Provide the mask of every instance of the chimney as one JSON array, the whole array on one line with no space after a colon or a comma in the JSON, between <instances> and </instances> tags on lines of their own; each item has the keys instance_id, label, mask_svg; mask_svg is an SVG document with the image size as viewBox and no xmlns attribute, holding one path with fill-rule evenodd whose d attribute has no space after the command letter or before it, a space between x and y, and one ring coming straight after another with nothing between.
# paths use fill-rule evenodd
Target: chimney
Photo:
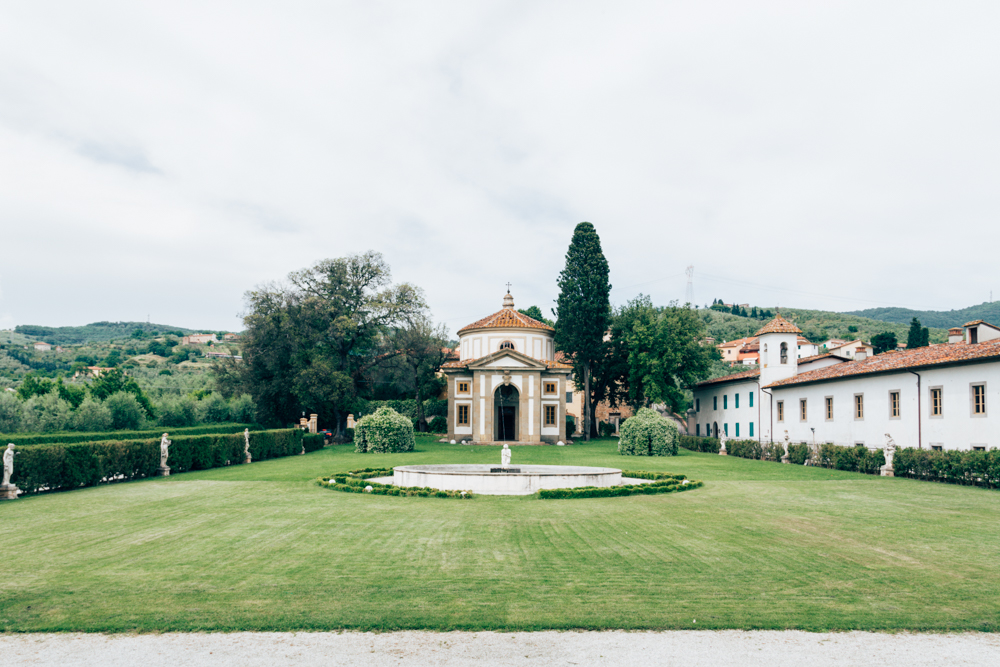
<instances>
[{"instance_id":1,"label":"chimney","mask_svg":"<svg viewBox=\"0 0 1000 667\"><path fill-rule=\"evenodd\" d=\"M948 335L948 344L962 342L964 338L963 329L960 327L949 328Z\"/></svg>"},{"instance_id":2,"label":"chimney","mask_svg":"<svg viewBox=\"0 0 1000 667\"><path fill-rule=\"evenodd\" d=\"M866 360L867 356L867 348L863 346L854 351L854 360L859 362Z\"/></svg>"}]
</instances>

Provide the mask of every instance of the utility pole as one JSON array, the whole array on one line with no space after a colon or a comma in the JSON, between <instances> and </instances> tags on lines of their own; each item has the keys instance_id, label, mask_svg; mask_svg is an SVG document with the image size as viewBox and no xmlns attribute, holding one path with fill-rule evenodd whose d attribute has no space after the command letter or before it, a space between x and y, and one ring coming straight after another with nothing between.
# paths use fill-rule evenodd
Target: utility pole
<instances>
[{"instance_id":1,"label":"utility pole","mask_svg":"<svg viewBox=\"0 0 1000 667\"><path fill-rule=\"evenodd\" d=\"M689 304L693 304L693 284L694 266L689 264L685 271L687 279L685 301Z\"/></svg>"}]
</instances>

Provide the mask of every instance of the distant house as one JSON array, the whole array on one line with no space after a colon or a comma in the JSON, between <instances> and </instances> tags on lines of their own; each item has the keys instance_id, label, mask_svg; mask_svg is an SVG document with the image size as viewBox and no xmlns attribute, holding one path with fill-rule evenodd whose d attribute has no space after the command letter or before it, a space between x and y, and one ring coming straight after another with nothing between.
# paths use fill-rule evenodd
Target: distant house
<instances>
[{"instance_id":1,"label":"distant house","mask_svg":"<svg viewBox=\"0 0 1000 667\"><path fill-rule=\"evenodd\" d=\"M227 333L223 335L223 340L228 341L233 341L238 340L242 337L238 334L234 333Z\"/></svg>"},{"instance_id":2,"label":"distant house","mask_svg":"<svg viewBox=\"0 0 1000 667\"><path fill-rule=\"evenodd\" d=\"M206 352L204 357L211 358L225 358L229 359L242 360L242 355L231 355L226 353L214 352Z\"/></svg>"},{"instance_id":3,"label":"distant house","mask_svg":"<svg viewBox=\"0 0 1000 667\"><path fill-rule=\"evenodd\" d=\"M87 366L85 374L91 377L96 378L100 377L102 373L107 372L114 370L114 367L109 367ZM80 377L81 373L77 371L74 375L74 379Z\"/></svg>"},{"instance_id":4,"label":"distant house","mask_svg":"<svg viewBox=\"0 0 1000 667\"><path fill-rule=\"evenodd\" d=\"M868 357L874 356L874 350L871 345L860 340L854 340L832 348L828 348L827 352L831 353L843 358L853 358L859 351L863 351Z\"/></svg>"},{"instance_id":5,"label":"distant house","mask_svg":"<svg viewBox=\"0 0 1000 667\"><path fill-rule=\"evenodd\" d=\"M717 345L724 361L731 364L739 362L739 355L741 350L746 346L756 342L756 337L745 337Z\"/></svg>"},{"instance_id":6,"label":"distant house","mask_svg":"<svg viewBox=\"0 0 1000 667\"><path fill-rule=\"evenodd\" d=\"M36 351L50 351L53 347L49 344L44 342L36 342L32 345Z\"/></svg>"},{"instance_id":7,"label":"distant house","mask_svg":"<svg viewBox=\"0 0 1000 667\"><path fill-rule=\"evenodd\" d=\"M828 351L841 346L849 342L850 341L839 339L830 339L818 346Z\"/></svg>"},{"instance_id":8,"label":"distant house","mask_svg":"<svg viewBox=\"0 0 1000 667\"><path fill-rule=\"evenodd\" d=\"M815 356L819 354L819 346L807 340L807 339L799 335L797 342L797 357L800 359Z\"/></svg>"},{"instance_id":9,"label":"distant house","mask_svg":"<svg viewBox=\"0 0 1000 667\"><path fill-rule=\"evenodd\" d=\"M182 345L192 345L213 343L218 341L216 334L190 334L192 335L183 336L182 341Z\"/></svg>"}]
</instances>

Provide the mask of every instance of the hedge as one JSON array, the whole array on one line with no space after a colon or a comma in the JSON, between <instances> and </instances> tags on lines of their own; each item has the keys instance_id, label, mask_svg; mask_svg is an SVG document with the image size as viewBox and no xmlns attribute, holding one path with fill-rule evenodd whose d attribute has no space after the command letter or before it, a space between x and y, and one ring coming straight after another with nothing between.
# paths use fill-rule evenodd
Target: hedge
<instances>
[{"instance_id":1,"label":"hedge","mask_svg":"<svg viewBox=\"0 0 1000 667\"><path fill-rule=\"evenodd\" d=\"M850 447L830 444L819 445L820 455L819 466L829 468L878 475L885 462L882 450L869 450L862 445ZM744 458L769 461L780 461L784 451L783 443L761 443L756 440L741 440L731 439L726 442L728 455ZM713 438L703 438L684 436L681 440L681 445L693 451L706 451L718 453L718 440ZM788 449L790 463L802 465L809 461L811 454L810 448L806 443L789 444Z\"/></svg>"},{"instance_id":2,"label":"hedge","mask_svg":"<svg viewBox=\"0 0 1000 667\"><path fill-rule=\"evenodd\" d=\"M338 491L352 493L365 493L368 486L372 488L368 493L375 495L382 495L412 497L429 497L471 499L475 495L470 491L449 491L425 487L398 487L370 481L374 478L392 476L394 468L366 468L343 473L337 473L328 478L317 481L326 488Z\"/></svg>"},{"instance_id":3,"label":"hedge","mask_svg":"<svg viewBox=\"0 0 1000 667\"><path fill-rule=\"evenodd\" d=\"M17 451L12 482L25 493L71 489L107 482L149 477L155 474L160 462L160 439L153 439L44 444L33 445ZM172 438L167 464L173 473L244 463L244 433L177 436ZM297 428L254 432L250 439L252 460L256 461L301 453L303 446L303 432Z\"/></svg>"},{"instance_id":4,"label":"hedge","mask_svg":"<svg viewBox=\"0 0 1000 667\"><path fill-rule=\"evenodd\" d=\"M556 489L543 489L538 492L540 499L563 499L584 498L615 497L635 495L652 495L685 491L701 487L704 482L671 479L644 484L626 485L611 487L587 487Z\"/></svg>"},{"instance_id":5,"label":"hedge","mask_svg":"<svg viewBox=\"0 0 1000 667\"><path fill-rule=\"evenodd\" d=\"M679 443L680 446L691 451L711 453L718 454L721 448L719 439L714 438L691 436L679 436Z\"/></svg>"},{"instance_id":6,"label":"hedge","mask_svg":"<svg viewBox=\"0 0 1000 667\"><path fill-rule=\"evenodd\" d=\"M371 452L376 453L399 452L413 451L415 447L415 439L413 426L409 419L399 414L389 407L384 406L379 408L374 414L364 417L355 424L354 433L355 451L359 453Z\"/></svg>"},{"instance_id":7,"label":"hedge","mask_svg":"<svg viewBox=\"0 0 1000 667\"><path fill-rule=\"evenodd\" d=\"M373 414L380 408L387 407L408 418L412 421L416 419L416 411L417 403L415 399L408 399L404 400L386 400L368 401L362 400L354 413L355 421L365 416ZM425 420L429 421L435 416L447 417L447 399L428 399L423 402Z\"/></svg>"},{"instance_id":8,"label":"hedge","mask_svg":"<svg viewBox=\"0 0 1000 667\"><path fill-rule=\"evenodd\" d=\"M1000 488L1000 450L996 449L984 450L936 450L904 448L896 450L893 460L893 467L895 476L947 483L978 486L989 488Z\"/></svg>"},{"instance_id":9,"label":"hedge","mask_svg":"<svg viewBox=\"0 0 1000 667\"><path fill-rule=\"evenodd\" d=\"M663 417L653 410L641 407L634 417L627 420L621 425L618 451L620 455L659 456L676 455L678 451L678 430L676 425L673 421Z\"/></svg>"},{"instance_id":10,"label":"hedge","mask_svg":"<svg viewBox=\"0 0 1000 667\"><path fill-rule=\"evenodd\" d=\"M252 424L223 423L217 424L188 427L161 427L136 431L107 431L92 433L73 432L52 434L36 433L9 435L0 435L0 440L3 444L12 443L18 446L41 444L68 444L73 443L130 440L137 440L156 437L158 440L164 432L181 435L216 434L242 430L259 431L264 429L260 426Z\"/></svg>"}]
</instances>

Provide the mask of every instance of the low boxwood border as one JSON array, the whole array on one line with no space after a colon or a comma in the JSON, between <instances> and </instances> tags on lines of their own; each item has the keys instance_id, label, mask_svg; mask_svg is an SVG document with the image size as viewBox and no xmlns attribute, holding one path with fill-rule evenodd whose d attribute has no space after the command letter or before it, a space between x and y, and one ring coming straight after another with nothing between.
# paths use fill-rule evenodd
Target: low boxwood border
<instances>
[{"instance_id":1,"label":"low boxwood border","mask_svg":"<svg viewBox=\"0 0 1000 667\"><path fill-rule=\"evenodd\" d=\"M686 491L704 486L701 480L690 480L682 474L647 471L622 471L622 477L651 480L651 483L633 484L614 487L587 487L541 490L536 494L539 499L593 498L598 497L614 497L636 495L653 495ZM349 493L365 493L367 487L372 487L369 493L376 495L470 499L477 495L470 491L449 491L425 487L398 487L372 481L372 479L391 476L394 472L394 467L384 468L365 468L339 473L317 480L317 484L332 490Z\"/></svg>"}]
</instances>

